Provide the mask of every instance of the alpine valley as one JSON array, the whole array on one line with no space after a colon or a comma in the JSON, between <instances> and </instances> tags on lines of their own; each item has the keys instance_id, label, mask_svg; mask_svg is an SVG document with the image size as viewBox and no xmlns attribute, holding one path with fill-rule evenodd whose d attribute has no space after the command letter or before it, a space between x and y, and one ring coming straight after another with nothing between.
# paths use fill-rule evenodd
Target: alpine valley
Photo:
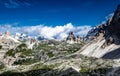
<instances>
[{"instance_id":1,"label":"alpine valley","mask_svg":"<svg viewBox=\"0 0 120 76\"><path fill-rule=\"evenodd\" d=\"M50 39L46 39L43 37L33 38L35 37L30 37L24 34L16 33L16 35L12 36L9 31L8 31L4 33L0 34L0 76L120 76L120 6L119 4L117 8L115 11L113 16L108 19L105 23L98 25L89 31L87 35L84 37L75 36L74 31L69 33L67 38L66 38L62 40Z\"/></svg>"}]
</instances>

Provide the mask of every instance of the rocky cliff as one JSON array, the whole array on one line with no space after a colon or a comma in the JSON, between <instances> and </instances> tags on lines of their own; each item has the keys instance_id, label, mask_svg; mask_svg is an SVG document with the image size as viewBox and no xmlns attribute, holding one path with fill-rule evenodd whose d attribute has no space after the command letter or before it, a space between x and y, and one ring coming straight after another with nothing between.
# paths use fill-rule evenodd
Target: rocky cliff
<instances>
[{"instance_id":1,"label":"rocky cliff","mask_svg":"<svg viewBox=\"0 0 120 76\"><path fill-rule=\"evenodd\" d=\"M80 53L85 55L90 56L101 58L114 59L119 59L120 57L120 6L119 4L112 18L108 19L105 24L101 24L101 25L95 27L94 29L90 30L87 36L87 37L90 42L85 46L84 46L80 52Z\"/></svg>"}]
</instances>

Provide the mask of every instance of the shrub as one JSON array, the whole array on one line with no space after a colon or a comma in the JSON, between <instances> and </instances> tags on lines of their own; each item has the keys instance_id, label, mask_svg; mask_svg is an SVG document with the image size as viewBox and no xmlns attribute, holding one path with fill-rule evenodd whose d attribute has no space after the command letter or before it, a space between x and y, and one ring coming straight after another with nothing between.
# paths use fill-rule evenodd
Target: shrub
<instances>
[{"instance_id":1,"label":"shrub","mask_svg":"<svg viewBox=\"0 0 120 76\"><path fill-rule=\"evenodd\" d=\"M51 52L49 52L46 54L50 57L53 57L55 55Z\"/></svg>"},{"instance_id":2,"label":"shrub","mask_svg":"<svg viewBox=\"0 0 120 76\"><path fill-rule=\"evenodd\" d=\"M80 73L88 73L89 71L90 70L86 68L82 68L80 71Z\"/></svg>"},{"instance_id":3,"label":"shrub","mask_svg":"<svg viewBox=\"0 0 120 76\"><path fill-rule=\"evenodd\" d=\"M16 47L23 48L21 47L26 47L28 46L24 43L23 43L18 46Z\"/></svg>"},{"instance_id":4,"label":"shrub","mask_svg":"<svg viewBox=\"0 0 120 76\"><path fill-rule=\"evenodd\" d=\"M2 49L2 45L0 45L0 49Z\"/></svg>"},{"instance_id":5,"label":"shrub","mask_svg":"<svg viewBox=\"0 0 120 76\"><path fill-rule=\"evenodd\" d=\"M19 60L14 62L15 65L19 65L17 64L22 65L29 65L35 63L39 61L36 57L36 59L34 58L32 59L28 59L24 60L26 59Z\"/></svg>"},{"instance_id":6,"label":"shrub","mask_svg":"<svg viewBox=\"0 0 120 76\"><path fill-rule=\"evenodd\" d=\"M31 49L24 49L20 51L23 53L21 54L28 56L29 56L33 53Z\"/></svg>"},{"instance_id":7,"label":"shrub","mask_svg":"<svg viewBox=\"0 0 120 76\"><path fill-rule=\"evenodd\" d=\"M0 64L0 70L6 67L5 66L4 64Z\"/></svg>"},{"instance_id":8,"label":"shrub","mask_svg":"<svg viewBox=\"0 0 120 76\"><path fill-rule=\"evenodd\" d=\"M21 53L22 55L29 56L32 54L32 50L31 49L27 49L27 48L26 44L21 44L14 49L7 50L9 51L6 53L6 55L14 57L16 53Z\"/></svg>"},{"instance_id":9,"label":"shrub","mask_svg":"<svg viewBox=\"0 0 120 76\"><path fill-rule=\"evenodd\" d=\"M15 55L15 50L13 49L12 49L8 50L8 52L6 54L6 55L14 57Z\"/></svg>"},{"instance_id":10,"label":"shrub","mask_svg":"<svg viewBox=\"0 0 120 76\"><path fill-rule=\"evenodd\" d=\"M49 70L53 70L56 66L57 65L46 65L42 63L40 63L35 65L31 68L34 70L41 69Z\"/></svg>"}]
</instances>

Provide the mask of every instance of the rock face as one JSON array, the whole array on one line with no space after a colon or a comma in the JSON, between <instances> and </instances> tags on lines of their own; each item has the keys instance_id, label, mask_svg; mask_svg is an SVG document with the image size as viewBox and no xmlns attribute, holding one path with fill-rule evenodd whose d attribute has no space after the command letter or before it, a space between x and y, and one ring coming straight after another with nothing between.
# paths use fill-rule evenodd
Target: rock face
<instances>
[{"instance_id":1,"label":"rock face","mask_svg":"<svg viewBox=\"0 0 120 76\"><path fill-rule=\"evenodd\" d=\"M86 46L84 46L80 52L85 55L90 56L101 58L101 57L104 58L117 59L115 58L119 59L120 57L120 51L119 53L120 49L119 50L120 46L120 6L119 4L112 18L108 19L107 22L98 26L97 26L88 32L88 33L87 37L89 42L88 43ZM117 53L114 52L118 51L117 52Z\"/></svg>"},{"instance_id":2,"label":"rock face","mask_svg":"<svg viewBox=\"0 0 120 76\"><path fill-rule=\"evenodd\" d=\"M80 37L78 36L76 37L73 32L70 32L67 38L66 39L67 42L71 44L75 43L79 43L84 42L84 37Z\"/></svg>"},{"instance_id":3,"label":"rock face","mask_svg":"<svg viewBox=\"0 0 120 76\"><path fill-rule=\"evenodd\" d=\"M111 24L113 28L113 30L116 30L116 34L117 32L120 36L120 5L118 5L117 10L116 10L112 19Z\"/></svg>"},{"instance_id":4,"label":"rock face","mask_svg":"<svg viewBox=\"0 0 120 76\"><path fill-rule=\"evenodd\" d=\"M67 41L71 41L72 42L76 41L76 37L75 37L73 32L70 32L66 40Z\"/></svg>"}]
</instances>

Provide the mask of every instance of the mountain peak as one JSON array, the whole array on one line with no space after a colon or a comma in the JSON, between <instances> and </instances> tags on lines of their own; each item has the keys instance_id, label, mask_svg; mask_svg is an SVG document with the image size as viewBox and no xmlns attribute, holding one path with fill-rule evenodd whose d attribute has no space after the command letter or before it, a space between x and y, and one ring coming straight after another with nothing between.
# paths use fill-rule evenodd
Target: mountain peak
<instances>
[{"instance_id":1,"label":"mountain peak","mask_svg":"<svg viewBox=\"0 0 120 76\"><path fill-rule=\"evenodd\" d=\"M89 56L91 56L101 58L114 59L118 58L116 59L120 58L119 55L120 53L118 51L120 47L120 5L118 5L117 9L116 9L114 14L112 18L108 19L106 23L100 25L93 29L88 33L87 37L89 40L88 45L86 45L84 49L81 53L82 54Z\"/></svg>"}]
</instances>

